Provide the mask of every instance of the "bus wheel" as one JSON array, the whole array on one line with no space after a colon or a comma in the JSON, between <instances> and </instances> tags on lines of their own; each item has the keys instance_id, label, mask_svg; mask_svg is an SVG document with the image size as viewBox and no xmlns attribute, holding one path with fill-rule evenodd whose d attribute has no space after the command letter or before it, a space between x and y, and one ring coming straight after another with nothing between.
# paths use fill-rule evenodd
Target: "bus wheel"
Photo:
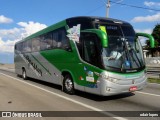
<instances>
[{"instance_id":1,"label":"bus wheel","mask_svg":"<svg viewBox=\"0 0 160 120\"><path fill-rule=\"evenodd\" d=\"M22 77L25 81L27 78L26 71L23 67L22 72Z\"/></svg>"},{"instance_id":2,"label":"bus wheel","mask_svg":"<svg viewBox=\"0 0 160 120\"><path fill-rule=\"evenodd\" d=\"M64 92L65 92L72 95L75 93L74 86L74 84L72 78L69 74L68 74L64 76L63 84L63 88Z\"/></svg>"}]
</instances>

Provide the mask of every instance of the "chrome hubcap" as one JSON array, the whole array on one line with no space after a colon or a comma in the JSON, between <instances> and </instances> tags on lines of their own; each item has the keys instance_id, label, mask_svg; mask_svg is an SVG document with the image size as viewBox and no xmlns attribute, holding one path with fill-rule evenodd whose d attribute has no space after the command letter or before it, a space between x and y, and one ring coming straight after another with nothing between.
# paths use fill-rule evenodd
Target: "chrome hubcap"
<instances>
[{"instance_id":1,"label":"chrome hubcap","mask_svg":"<svg viewBox=\"0 0 160 120\"><path fill-rule=\"evenodd\" d=\"M68 91L71 91L73 87L73 84L71 80L70 79L66 79L65 84L65 86Z\"/></svg>"},{"instance_id":2,"label":"chrome hubcap","mask_svg":"<svg viewBox=\"0 0 160 120\"><path fill-rule=\"evenodd\" d=\"M26 74L24 70L23 72L23 78L27 77L26 76Z\"/></svg>"}]
</instances>

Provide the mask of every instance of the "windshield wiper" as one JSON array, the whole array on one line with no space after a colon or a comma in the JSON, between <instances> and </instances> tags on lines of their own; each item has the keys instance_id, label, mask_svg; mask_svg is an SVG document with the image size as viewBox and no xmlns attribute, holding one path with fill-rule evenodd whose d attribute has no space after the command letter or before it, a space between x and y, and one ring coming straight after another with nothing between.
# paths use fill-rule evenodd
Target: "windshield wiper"
<instances>
[{"instance_id":1,"label":"windshield wiper","mask_svg":"<svg viewBox=\"0 0 160 120\"><path fill-rule=\"evenodd\" d=\"M122 38L122 40L125 50L127 60L129 60L130 64L130 68L132 68L131 60L130 57L131 57L137 66L137 67L141 67L142 65L136 53L135 52L135 51L131 46L129 42L126 40L128 39ZM131 51L131 52L130 53L130 51ZM135 56L135 57L134 58L134 56ZM135 60L135 58L136 58L136 59ZM137 61L138 61L138 62L137 63ZM123 65L122 66L123 68Z\"/></svg>"},{"instance_id":2,"label":"windshield wiper","mask_svg":"<svg viewBox=\"0 0 160 120\"><path fill-rule=\"evenodd\" d=\"M138 61L139 65L139 67L142 67L141 61L139 59L136 53L135 54L135 50L133 48L130 49L132 53L132 55L133 53ZM135 61L133 54L132 56L133 58L137 65L136 59Z\"/></svg>"},{"instance_id":3,"label":"windshield wiper","mask_svg":"<svg viewBox=\"0 0 160 120\"><path fill-rule=\"evenodd\" d=\"M139 59L137 55L135 52L135 50L131 46L129 42L127 42L127 39L125 39L123 38L123 41L125 46L125 49L129 56L133 59L134 62L136 63L137 67L141 67L142 66L141 61ZM132 54L130 54L130 51L132 52ZM138 61L138 64L137 61ZM133 55L133 54L135 54ZM135 58L137 58L135 59ZM135 57L134 56L135 56ZM137 60L136 59L137 59Z\"/></svg>"},{"instance_id":4,"label":"windshield wiper","mask_svg":"<svg viewBox=\"0 0 160 120\"><path fill-rule=\"evenodd\" d=\"M121 38L122 43L125 55L123 55L123 59L126 63L126 60L130 62L129 63L130 68L132 68L132 65L130 61L131 61L129 55L130 57L129 51L127 46L126 39L125 38ZM122 67L121 69L123 69L123 63L122 64L121 68ZM124 56L125 56L125 57L124 58Z\"/></svg>"}]
</instances>

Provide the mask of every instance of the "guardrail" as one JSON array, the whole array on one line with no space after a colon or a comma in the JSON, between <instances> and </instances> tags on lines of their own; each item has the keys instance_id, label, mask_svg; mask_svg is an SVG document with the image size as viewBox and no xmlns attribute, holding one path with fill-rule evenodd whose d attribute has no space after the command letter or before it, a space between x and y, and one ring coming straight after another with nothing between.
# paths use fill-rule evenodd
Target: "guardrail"
<instances>
[{"instance_id":1,"label":"guardrail","mask_svg":"<svg viewBox=\"0 0 160 120\"><path fill-rule=\"evenodd\" d=\"M153 66L158 67L159 66L160 68L160 57L152 57L148 58L145 58L145 63L146 61L147 66Z\"/></svg>"},{"instance_id":2,"label":"guardrail","mask_svg":"<svg viewBox=\"0 0 160 120\"><path fill-rule=\"evenodd\" d=\"M160 67L157 67L153 66L155 67L151 66L147 66L147 75L148 73L150 77L154 76L154 77L158 76L156 77L160 78Z\"/></svg>"},{"instance_id":3,"label":"guardrail","mask_svg":"<svg viewBox=\"0 0 160 120\"><path fill-rule=\"evenodd\" d=\"M150 77L156 77L160 78L160 57L152 57L148 58L145 58L145 60L147 68L147 73L148 73Z\"/></svg>"}]
</instances>

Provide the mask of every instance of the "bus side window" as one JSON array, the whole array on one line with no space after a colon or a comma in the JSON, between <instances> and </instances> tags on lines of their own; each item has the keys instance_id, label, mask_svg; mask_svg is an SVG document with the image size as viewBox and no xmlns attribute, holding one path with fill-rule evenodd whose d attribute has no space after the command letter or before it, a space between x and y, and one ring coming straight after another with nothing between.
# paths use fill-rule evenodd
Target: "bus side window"
<instances>
[{"instance_id":1,"label":"bus side window","mask_svg":"<svg viewBox=\"0 0 160 120\"><path fill-rule=\"evenodd\" d=\"M40 51L40 42L39 38L33 38L32 41L32 52L36 52Z\"/></svg>"},{"instance_id":2,"label":"bus side window","mask_svg":"<svg viewBox=\"0 0 160 120\"><path fill-rule=\"evenodd\" d=\"M31 48L32 44L31 45L31 40L30 40L26 41L25 45L26 43L25 48L25 52L31 52Z\"/></svg>"},{"instance_id":3,"label":"bus side window","mask_svg":"<svg viewBox=\"0 0 160 120\"><path fill-rule=\"evenodd\" d=\"M52 38L53 42L52 40L52 44L53 48L57 48L58 35L58 31L53 31L52 34L53 37Z\"/></svg>"},{"instance_id":4,"label":"bus side window","mask_svg":"<svg viewBox=\"0 0 160 120\"><path fill-rule=\"evenodd\" d=\"M15 45L14 49L17 50L17 45Z\"/></svg>"},{"instance_id":5,"label":"bus side window","mask_svg":"<svg viewBox=\"0 0 160 120\"><path fill-rule=\"evenodd\" d=\"M60 28L56 30L52 31L52 44L53 48L65 49L66 51L66 48L71 48L70 45L69 40L67 36L67 33L65 27L61 27L63 28Z\"/></svg>"},{"instance_id":6,"label":"bus side window","mask_svg":"<svg viewBox=\"0 0 160 120\"><path fill-rule=\"evenodd\" d=\"M25 47L26 43L25 41L23 42L22 43L22 50L23 54L25 51L26 45Z\"/></svg>"},{"instance_id":7,"label":"bus side window","mask_svg":"<svg viewBox=\"0 0 160 120\"><path fill-rule=\"evenodd\" d=\"M43 36L41 40L41 50L47 50L53 48L52 41L52 34L50 33L48 33L44 35Z\"/></svg>"},{"instance_id":8,"label":"bus side window","mask_svg":"<svg viewBox=\"0 0 160 120\"><path fill-rule=\"evenodd\" d=\"M23 42L17 44L17 50L20 52L22 52L22 43Z\"/></svg>"},{"instance_id":9,"label":"bus side window","mask_svg":"<svg viewBox=\"0 0 160 120\"><path fill-rule=\"evenodd\" d=\"M59 45L61 46L57 46L60 47L63 49L67 49L70 48L69 39L68 40L66 29L64 27L60 29L59 32L59 38L58 45Z\"/></svg>"},{"instance_id":10,"label":"bus side window","mask_svg":"<svg viewBox=\"0 0 160 120\"><path fill-rule=\"evenodd\" d=\"M23 53L25 53L27 48L27 41L24 41L23 44Z\"/></svg>"}]
</instances>

